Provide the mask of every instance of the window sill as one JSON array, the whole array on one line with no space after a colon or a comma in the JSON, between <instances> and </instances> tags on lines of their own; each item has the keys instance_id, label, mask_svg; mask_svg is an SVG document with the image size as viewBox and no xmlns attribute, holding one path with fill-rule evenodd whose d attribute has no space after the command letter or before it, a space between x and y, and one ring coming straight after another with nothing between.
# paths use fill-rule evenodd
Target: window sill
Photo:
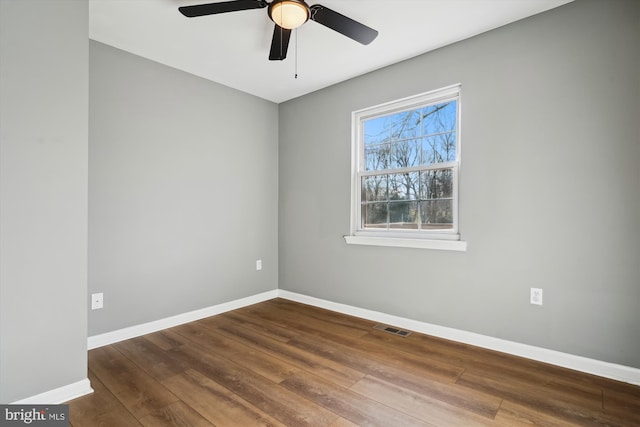
<instances>
[{"instance_id":1,"label":"window sill","mask_svg":"<svg viewBox=\"0 0 640 427\"><path fill-rule=\"evenodd\" d=\"M438 240L432 239L410 238L362 236L350 236L343 236L347 244L398 247L425 249L460 251L466 251L467 247L467 242L458 240Z\"/></svg>"}]
</instances>

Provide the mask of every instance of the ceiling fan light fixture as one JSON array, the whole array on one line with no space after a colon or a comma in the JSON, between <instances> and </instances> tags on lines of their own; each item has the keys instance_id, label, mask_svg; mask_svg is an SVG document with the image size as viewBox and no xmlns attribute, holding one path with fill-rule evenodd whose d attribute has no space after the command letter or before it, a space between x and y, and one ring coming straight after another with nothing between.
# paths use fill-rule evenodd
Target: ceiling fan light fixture
<instances>
[{"instance_id":1,"label":"ceiling fan light fixture","mask_svg":"<svg viewBox=\"0 0 640 427\"><path fill-rule=\"evenodd\" d=\"M279 26L285 29L294 29L304 24L310 18L310 10L307 4L302 0L275 0L269 5L268 14L272 21Z\"/></svg>"}]
</instances>

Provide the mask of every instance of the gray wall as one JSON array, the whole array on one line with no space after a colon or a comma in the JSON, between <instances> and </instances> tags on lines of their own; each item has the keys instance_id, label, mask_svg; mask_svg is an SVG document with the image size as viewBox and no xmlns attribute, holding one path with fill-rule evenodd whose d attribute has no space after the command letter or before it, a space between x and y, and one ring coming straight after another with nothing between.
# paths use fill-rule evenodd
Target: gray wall
<instances>
[{"instance_id":1,"label":"gray wall","mask_svg":"<svg viewBox=\"0 0 640 427\"><path fill-rule=\"evenodd\" d=\"M640 2L582 0L280 105L280 287L286 290L387 313L559 351L640 368L640 142L639 138L640 100ZM345 245L342 236L349 233L350 167L350 113L354 110L456 83L462 83L462 160L460 186L460 229L469 251L457 252ZM529 287L544 288L545 306L529 305Z\"/></svg>"},{"instance_id":2,"label":"gray wall","mask_svg":"<svg viewBox=\"0 0 640 427\"><path fill-rule=\"evenodd\" d=\"M89 245L89 293L104 292L104 309L89 312L89 336L94 335L226 302L277 288L278 106L272 103L93 41L90 45ZM255 271L256 259L263 259L263 271Z\"/></svg>"},{"instance_id":3,"label":"gray wall","mask_svg":"<svg viewBox=\"0 0 640 427\"><path fill-rule=\"evenodd\" d=\"M87 182L88 112L88 1L9 1L1 0L0 5L0 402L8 403L87 379L86 345L87 329Z\"/></svg>"}]
</instances>

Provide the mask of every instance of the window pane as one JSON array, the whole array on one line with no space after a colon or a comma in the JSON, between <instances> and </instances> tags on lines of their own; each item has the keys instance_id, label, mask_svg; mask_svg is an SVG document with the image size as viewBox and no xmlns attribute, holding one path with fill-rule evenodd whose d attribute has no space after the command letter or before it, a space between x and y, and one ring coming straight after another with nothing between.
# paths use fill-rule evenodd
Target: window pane
<instances>
[{"instance_id":1,"label":"window pane","mask_svg":"<svg viewBox=\"0 0 640 427\"><path fill-rule=\"evenodd\" d=\"M363 178L362 187L362 200L369 202L370 201L386 201L388 198L388 180L386 175L382 175L380 176L371 176Z\"/></svg>"},{"instance_id":2,"label":"window pane","mask_svg":"<svg viewBox=\"0 0 640 427\"><path fill-rule=\"evenodd\" d=\"M422 109L422 135L429 135L456 130L457 110L457 101L449 101L449 102L432 105L426 107Z\"/></svg>"},{"instance_id":3,"label":"window pane","mask_svg":"<svg viewBox=\"0 0 640 427\"><path fill-rule=\"evenodd\" d=\"M391 130L390 125L390 117L388 116L371 119L364 121L364 145L378 144L390 140L390 134Z\"/></svg>"},{"instance_id":4,"label":"window pane","mask_svg":"<svg viewBox=\"0 0 640 427\"><path fill-rule=\"evenodd\" d=\"M397 113L391 116L391 125L392 129L391 134L393 140L413 138L420 136L420 120L421 110L412 110L414 111L409 111Z\"/></svg>"},{"instance_id":5,"label":"window pane","mask_svg":"<svg viewBox=\"0 0 640 427\"><path fill-rule=\"evenodd\" d=\"M422 164L430 164L454 161L456 160L456 131L427 137L422 139Z\"/></svg>"},{"instance_id":6,"label":"window pane","mask_svg":"<svg viewBox=\"0 0 640 427\"><path fill-rule=\"evenodd\" d=\"M453 174L451 169L441 169L439 170L425 171L420 173L420 200L429 200L453 197Z\"/></svg>"},{"instance_id":7,"label":"window pane","mask_svg":"<svg viewBox=\"0 0 640 427\"><path fill-rule=\"evenodd\" d=\"M378 145L370 146L365 148L365 171L371 171L388 169L390 164L390 146L387 144Z\"/></svg>"},{"instance_id":8,"label":"window pane","mask_svg":"<svg viewBox=\"0 0 640 427\"><path fill-rule=\"evenodd\" d=\"M403 168L417 166L420 161L420 149L419 140L412 139L410 140L404 140L393 143L391 147L391 168Z\"/></svg>"},{"instance_id":9,"label":"window pane","mask_svg":"<svg viewBox=\"0 0 640 427\"><path fill-rule=\"evenodd\" d=\"M420 202L422 229L428 230L441 229L449 229L453 228L453 207L452 209L453 201L449 199L442 200L432 200Z\"/></svg>"},{"instance_id":10,"label":"window pane","mask_svg":"<svg viewBox=\"0 0 640 427\"><path fill-rule=\"evenodd\" d=\"M393 174L389 175L389 200L414 200L418 199L419 191L419 172L412 172L410 173Z\"/></svg>"},{"instance_id":11,"label":"window pane","mask_svg":"<svg viewBox=\"0 0 640 427\"><path fill-rule=\"evenodd\" d=\"M387 219L387 203L386 202L382 203L367 203L362 206L362 228L382 228L386 229L388 224Z\"/></svg>"},{"instance_id":12,"label":"window pane","mask_svg":"<svg viewBox=\"0 0 640 427\"><path fill-rule=\"evenodd\" d=\"M418 229L418 202L414 201L409 202L401 201L399 202L390 202L389 205L390 228L403 229Z\"/></svg>"}]
</instances>

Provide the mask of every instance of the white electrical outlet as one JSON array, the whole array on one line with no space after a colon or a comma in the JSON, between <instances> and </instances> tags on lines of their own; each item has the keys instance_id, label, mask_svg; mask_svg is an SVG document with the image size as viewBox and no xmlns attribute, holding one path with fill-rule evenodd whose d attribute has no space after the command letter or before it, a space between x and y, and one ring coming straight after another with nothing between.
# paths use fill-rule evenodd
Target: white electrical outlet
<instances>
[{"instance_id":1,"label":"white electrical outlet","mask_svg":"<svg viewBox=\"0 0 640 427\"><path fill-rule=\"evenodd\" d=\"M94 293L96 294L92 294L92 299L91 306L92 310L98 309L102 309L103 307L103 293Z\"/></svg>"},{"instance_id":2,"label":"white electrical outlet","mask_svg":"<svg viewBox=\"0 0 640 427\"><path fill-rule=\"evenodd\" d=\"M256 270L261 270L262 268L262 260L256 260Z\"/></svg>"},{"instance_id":3,"label":"white electrical outlet","mask_svg":"<svg viewBox=\"0 0 640 427\"><path fill-rule=\"evenodd\" d=\"M543 305L543 290L539 288L531 288L530 293L530 303L536 305Z\"/></svg>"}]
</instances>

